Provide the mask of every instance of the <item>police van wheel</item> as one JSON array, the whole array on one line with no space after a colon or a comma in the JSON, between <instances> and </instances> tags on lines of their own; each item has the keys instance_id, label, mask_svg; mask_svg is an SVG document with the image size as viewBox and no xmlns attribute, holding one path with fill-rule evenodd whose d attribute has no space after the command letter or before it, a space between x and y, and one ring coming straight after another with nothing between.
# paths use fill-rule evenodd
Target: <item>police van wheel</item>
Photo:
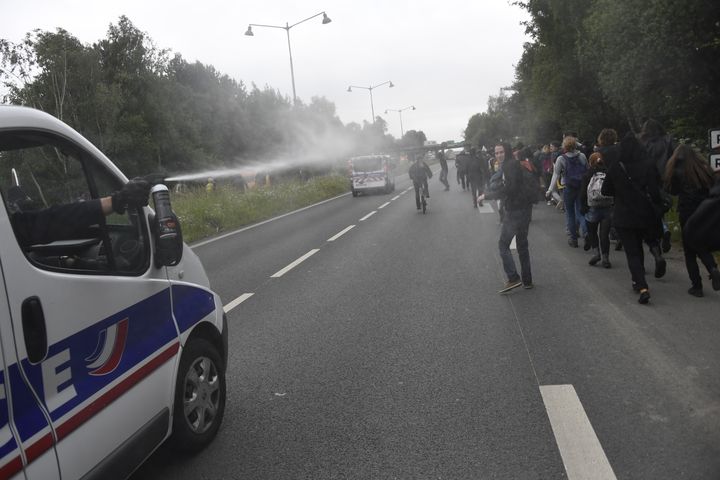
<instances>
[{"instance_id":1,"label":"police van wheel","mask_svg":"<svg viewBox=\"0 0 720 480\"><path fill-rule=\"evenodd\" d=\"M226 398L226 387L224 367L219 354L214 346L205 339L195 339L187 344L181 358L176 386L173 419L173 431L170 441L172 446L179 450L191 452L200 450L213 440L222 421Z\"/></svg>"},{"instance_id":2,"label":"police van wheel","mask_svg":"<svg viewBox=\"0 0 720 480\"><path fill-rule=\"evenodd\" d=\"M357 191L353 189L352 191L352 195L353 197L357 197L358 196L358 192Z\"/></svg>"}]
</instances>

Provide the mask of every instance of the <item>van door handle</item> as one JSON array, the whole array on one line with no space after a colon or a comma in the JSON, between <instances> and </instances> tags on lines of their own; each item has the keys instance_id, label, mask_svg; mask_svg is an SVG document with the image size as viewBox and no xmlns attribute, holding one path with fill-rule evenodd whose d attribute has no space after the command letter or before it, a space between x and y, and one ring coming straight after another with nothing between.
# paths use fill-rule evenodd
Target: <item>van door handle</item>
<instances>
[{"instance_id":1,"label":"van door handle","mask_svg":"<svg viewBox=\"0 0 720 480\"><path fill-rule=\"evenodd\" d=\"M25 299L22 304L22 321L24 338L29 361L33 364L39 363L44 360L48 352L46 325L43 310L40 300L36 295Z\"/></svg>"}]
</instances>

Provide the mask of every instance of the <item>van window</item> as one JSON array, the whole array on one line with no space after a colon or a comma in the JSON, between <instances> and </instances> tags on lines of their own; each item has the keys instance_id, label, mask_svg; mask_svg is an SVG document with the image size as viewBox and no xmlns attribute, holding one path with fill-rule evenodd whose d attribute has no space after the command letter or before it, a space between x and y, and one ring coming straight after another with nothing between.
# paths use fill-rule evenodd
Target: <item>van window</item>
<instances>
[{"instance_id":1,"label":"van window","mask_svg":"<svg viewBox=\"0 0 720 480\"><path fill-rule=\"evenodd\" d=\"M367 157L365 158L359 158L353 159L352 163L353 167L353 171L358 172L368 172L379 171L383 170L383 157Z\"/></svg>"},{"instance_id":2,"label":"van window","mask_svg":"<svg viewBox=\"0 0 720 480\"><path fill-rule=\"evenodd\" d=\"M114 213L91 224L74 225L78 218L74 211L66 214L69 222L47 222L43 220L61 218L70 206L107 196L121 187L119 181L97 161L93 160L88 153L66 140L35 132L0 132L0 192L17 240L29 261L41 268L72 273L121 274L141 274L149 264L148 238L140 209L130 210L122 215Z\"/></svg>"}]
</instances>

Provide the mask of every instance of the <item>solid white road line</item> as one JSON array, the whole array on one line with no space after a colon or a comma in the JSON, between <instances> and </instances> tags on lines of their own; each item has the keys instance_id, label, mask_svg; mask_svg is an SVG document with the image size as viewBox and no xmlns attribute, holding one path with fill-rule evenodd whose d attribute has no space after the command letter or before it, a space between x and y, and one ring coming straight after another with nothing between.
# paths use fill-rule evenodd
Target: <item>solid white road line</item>
<instances>
[{"instance_id":1,"label":"solid white road line","mask_svg":"<svg viewBox=\"0 0 720 480\"><path fill-rule=\"evenodd\" d=\"M393 201L397 200L400 196L401 195L397 195L390 200Z\"/></svg>"},{"instance_id":2,"label":"solid white road line","mask_svg":"<svg viewBox=\"0 0 720 480\"><path fill-rule=\"evenodd\" d=\"M271 278L277 278L282 276L289 271L319 251L319 249L313 249L290 264L282 269L271 276Z\"/></svg>"},{"instance_id":3,"label":"solid white road line","mask_svg":"<svg viewBox=\"0 0 720 480\"><path fill-rule=\"evenodd\" d=\"M378 207L378 211L380 209L382 209L390 204L390 202L387 202Z\"/></svg>"},{"instance_id":4,"label":"solid white road line","mask_svg":"<svg viewBox=\"0 0 720 480\"><path fill-rule=\"evenodd\" d=\"M510 248L511 250L515 250L517 249L516 242L516 237L513 237L511 241Z\"/></svg>"},{"instance_id":5,"label":"solid white road line","mask_svg":"<svg viewBox=\"0 0 720 480\"><path fill-rule=\"evenodd\" d=\"M234 300L230 302L223 307L224 312L227 313L236 307L240 304L254 295L254 293L245 293L240 296Z\"/></svg>"},{"instance_id":6,"label":"solid white road line","mask_svg":"<svg viewBox=\"0 0 720 480\"><path fill-rule=\"evenodd\" d=\"M377 213L376 209L360 219L359 220L359 221L363 221L367 219L376 213Z\"/></svg>"},{"instance_id":7,"label":"solid white road line","mask_svg":"<svg viewBox=\"0 0 720 480\"><path fill-rule=\"evenodd\" d=\"M614 480L617 479L578 397L572 385L550 385L539 387L566 471L569 480Z\"/></svg>"},{"instance_id":8,"label":"solid white road line","mask_svg":"<svg viewBox=\"0 0 720 480\"><path fill-rule=\"evenodd\" d=\"M355 227L355 225L351 225L349 226L338 233L327 240L329 242L333 242L353 228Z\"/></svg>"}]
</instances>

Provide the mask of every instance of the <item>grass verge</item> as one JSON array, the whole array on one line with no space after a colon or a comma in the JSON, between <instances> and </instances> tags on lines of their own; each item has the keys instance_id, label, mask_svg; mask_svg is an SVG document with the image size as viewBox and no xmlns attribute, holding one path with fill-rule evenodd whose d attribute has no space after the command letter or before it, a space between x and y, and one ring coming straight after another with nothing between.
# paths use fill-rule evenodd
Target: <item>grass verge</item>
<instances>
[{"instance_id":1,"label":"grass verge","mask_svg":"<svg viewBox=\"0 0 720 480\"><path fill-rule=\"evenodd\" d=\"M290 181L275 185L253 189L243 192L232 186L219 186L212 192L206 192L204 187L183 193L176 193L172 195L173 208L180 220L185 241L189 243L226 231L267 219L341 194L349 190L349 183L346 177L334 175L313 178L305 182L299 181Z\"/></svg>"}]
</instances>

